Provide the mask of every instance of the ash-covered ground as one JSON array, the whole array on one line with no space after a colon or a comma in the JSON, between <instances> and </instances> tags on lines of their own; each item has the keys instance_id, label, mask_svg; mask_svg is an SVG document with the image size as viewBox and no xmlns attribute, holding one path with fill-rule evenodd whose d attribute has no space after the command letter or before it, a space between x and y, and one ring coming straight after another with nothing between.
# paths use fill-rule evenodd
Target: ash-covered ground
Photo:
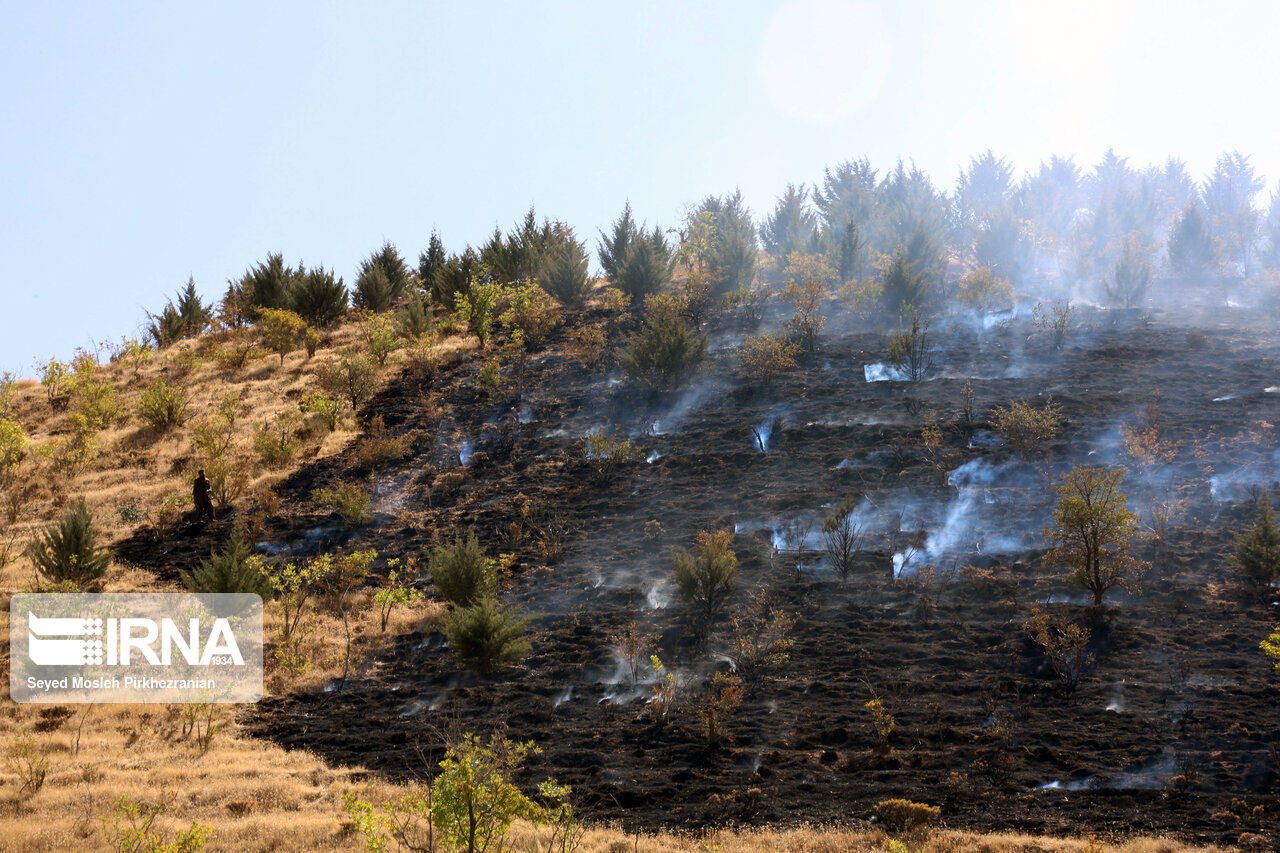
<instances>
[{"instance_id":1,"label":"ash-covered ground","mask_svg":"<svg viewBox=\"0 0 1280 853\"><path fill-rule=\"evenodd\" d=\"M1212 317L1085 312L1059 352L1024 314L989 323L938 322L931 331L935 367L921 383L886 379L884 332L853 328L827 334L799 368L762 387L734 375L732 330L713 338L710 368L680 393L648 395L615 374L589 372L562 353L563 331L531 357L518 388L495 398L474 388L475 362L458 366L426 387L406 378L393 384L362 413L382 416L387 436L410 435L410 456L374 471L379 500L374 524L357 533L309 510L312 489L368 473L347 454L309 467L278 489L288 513L272 520L271 547L302 554L323 542L373 545L385 556L409 554L472 527L491 550L517 554L510 598L532 616L532 653L523 665L489 677L461 671L440 635L401 637L392 653L336 691L272 697L245 718L259 736L401 779L424 774L450 731L506 729L542 747L525 771L526 782L552 775L572 785L586 817L644 829L864 819L876 801L897 796L939 805L948 825L1065 833L1161 831L1192 840L1233 843L1243 831L1278 833L1279 689L1258 644L1280 619L1275 597L1249 588L1227 561L1232 538L1254 520L1254 496L1280 479L1280 355L1270 322L1253 311L1225 311ZM692 548L698 530L733 528L740 568L729 612L746 612L758 590L794 619L789 661L763 679L725 723L726 741L709 747L693 708L714 673L734 665L726 619L699 649L686 631L686 610L672 581L672 547ZM1079 464L1126 467L1123 489L1145 525L1134 552L1150 564L1138 593L1111 592L1101 612L1044 557L1060 474ZM657 653L678 677L685 704L663 728L646 713L653 673L633 685L610 638L633 622L662 638ZM1021 628L1036 606L1090 627L1093 662L1077 690L1067 691ZM1023 399L1039 407L1051 396L1066 416L1063 433L1029 456L1019 456L992 434L988 409ZM863 552L847 583L835 576L821 552L820 525L845 495L853 496ZM645 457L602 480L583 457L582 438L598 426L639 443ZM1150 423L1153 399L1171 461L1140 463L1125 453L1121 428ZM532 526L563 530L564 555L547 567L532 538L504 543L526 497ZM185 540L136 560L177 568L207 554L212 540ZM866 702L878 697L896 722L887 748L878 747ZM943 434L934 454L921 445L921 428L932 420ZM972 423L962 413L966 378L977 401ZM440 481L449 471L463 474L460 487Z\"/></svg>"}]
</instances>

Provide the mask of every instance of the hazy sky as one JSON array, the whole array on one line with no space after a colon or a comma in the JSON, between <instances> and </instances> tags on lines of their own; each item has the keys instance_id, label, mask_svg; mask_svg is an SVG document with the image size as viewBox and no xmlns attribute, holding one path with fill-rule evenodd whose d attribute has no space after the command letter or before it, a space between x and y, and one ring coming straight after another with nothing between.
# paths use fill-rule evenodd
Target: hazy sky
<instances>
[{"instance_id":1,"label":"hazy sky","mask_svg":"<svg viewBox=\"0 0 1280 853\"><path fill-rule=\"evenodd\" d=\"M413 262L436 228L451 252L511 226L529 208L572 224L591 246L629 198L638 218L666 226L677 224L687 203L740 187L756 214L768 212L787 183L818 182L825 167L866 155L883 173L900 157L919 164L947 192L970 157L990 147L1022 172L1057 152L1088 168L1109 145L1139 167L1179 155L1201 179L1222 151L1240 149L1272 186L1280 173L1280 115L1271 98L1280 79L1280 2L1123 2L792 0L788 2L506 3L375 2L129 3L0 1L0 368L31 375L33 361L137 332L145 309L156 310L191 277L210 300L268 252L333 268L351 284L360 259L389 239Z\"/></svg>"}]
</instances>

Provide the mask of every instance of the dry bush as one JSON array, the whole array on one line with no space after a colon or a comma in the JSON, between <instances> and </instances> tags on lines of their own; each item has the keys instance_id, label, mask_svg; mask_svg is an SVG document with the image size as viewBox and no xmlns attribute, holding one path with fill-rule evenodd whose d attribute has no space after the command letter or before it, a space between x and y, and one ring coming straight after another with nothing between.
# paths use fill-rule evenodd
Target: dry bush
<instances>
[{"instance_id":1,"label":"dry bush","mask_svg":"<svg viewBox=\"0 0 1280 853\"><path fill-rule=\"evenodd\" d=\"M769 384L780 374L797 367L798 344L789 341L785 335L763 333L748 337L744 342L739 359L739 366L744 376L762 384Z\"/></svg>"},{"instance_id":2,"label":"dry bush","mask_svg":"<svg viewBox=\"0 0 1280 853\"><path fill-rule=\"evenodd\" d=\"M995 406L991 411L990 419L995 432L1020 455L1027 456L1039 450L1043 443L1055 437L1060 433L1063 421L1062 408L1049 397L1042 408L1037 409L1024 400L1010 403L1008 407Z\"/></svg>"},{"instance_id":3,"label":"dry bush","mask_svg":"<svg viewBox=\"0 0 1280 853\"><path fill-rule=\"evenodd\" d=\"M936 822L941 814L939 807L900 798L893 798L877 802L872 810L891 831L905 833L916 833Z\"/></svg>"}]
</instances>

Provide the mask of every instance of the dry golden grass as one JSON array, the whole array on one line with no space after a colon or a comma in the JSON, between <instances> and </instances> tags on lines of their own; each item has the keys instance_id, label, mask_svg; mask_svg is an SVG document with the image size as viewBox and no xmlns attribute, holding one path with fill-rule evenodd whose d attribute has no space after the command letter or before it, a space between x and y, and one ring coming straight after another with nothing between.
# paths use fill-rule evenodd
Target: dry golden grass
<instances>
[{"instance_id":1,"label":"dry golden grass","mask_svg":"<svg viewBox=\"0 0 1280 853\"><path fill-rule=\"evenodd\" d=\"M192 732L185 732L185 705L76 705L64 719L52 722L46 705L17 705L5 697L0 714L0 849L19 851L111 850L110 836L102 820L123 794L142 802L170 799L173 810L155 825L170 836L195 821L213 829L207 849L216 851L365 850L364 842L351 828L342 805L342 794L354 790L376 802L404 793L404 787L368 778L363 768L331 769L315 756L249 738L235 718L236 707L214 707L215 735L203 751ZM13 529L0 529L0 555L10 543L10 560L0 567L0 591L5 597L36 586L32 566L18 553L36 529L59 516L68 499L83 495L95 514L106 545L130 536L135 526L122 521L117 508L132 505L153 516L169 493L189 494L192 450L189 425L156 436L136 419L99 434L101 458L73 480L54 473L49 462L34 460L31 474L40 484ZM235 373L197 355L208 350L210 339L184 342L157 354L137 369L117 362L99 369L116 384L124 410L135 412L142 390L161 377L189 389L189 424L209 415L225 393L238 392L249 412L241 422L238 454L250 460L253 430L316 388L316 368L335 357L331 349L356 341L354 325L330 333L327 348L308 361L303 352L263 357ZM332 602L320 602L315 624L301 648L311 667L298 676L268 664L267 692L313 688L346 672L352 678L373 674L378 652L397 634L434 627L442 610L432 602L397 610L383 634L369 593L357 593L346 600L347 625ZM885 851L888 839L880 830L825 828L716 832L706 835L629 835L613 827L589 828L579 849L584 853L754 851ZM941 853L1098 850L1079 841L941 831L912 848ZM68 413L51 408L38 382L19 382L11 413L35 443L50 442L68 429ZM29 736L48 763L47 779L39 791L22 790L23 776L10 760L14 744ZM314 431L292 467L342 451L357 434L348 413L337 432ZM169 590L148 572L112 565L103 588L108 591ZM1197 849L1159 840L1140 840L1100 849L1122 853L1172 853ZM290 472L247 465L253 476L246 494L269 487ZM8 678L8 607L0 608L0 649ZM474 341L456 336L440 344L453 357L474 349ZM270 604L263 620L267 639L277 632L281 614ZM514 832L517 849L523 849L539 835L525 825Z\"/></svg>"}]
</instances>

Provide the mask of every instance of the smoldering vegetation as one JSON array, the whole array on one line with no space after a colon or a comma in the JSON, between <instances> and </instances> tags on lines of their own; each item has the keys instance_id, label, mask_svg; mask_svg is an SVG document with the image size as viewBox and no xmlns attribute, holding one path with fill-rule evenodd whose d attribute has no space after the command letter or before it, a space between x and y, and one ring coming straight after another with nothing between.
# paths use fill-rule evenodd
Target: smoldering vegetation
<instances>
[{"instance_id":1,"label":"smoldering vegetation","mask_svg":"<svg viewBox=\"0 0 1280 853\"><path fill-rule=\"evenodd\" d=\"M1243 827L1272 833L1280 823L1267 801L1280 777L1279 734L1257 711L1278 698L1257 645L1275 621L1274 588L1245 583L1227 559L1233 536L1254 519L1257 497L1280 481L1277 207L1253 208L1260 185L1244 157L1232 154L1198 185L1177 161L1143 170L1112 154L1087 172L1058 157L1016 181L1006 163L986 153L971 163L950 195L902 164L880 176L864 160L839 165L812 188L790 189L758 227L738 196L703 200L668 245L667 304L638 288L627 311L597 300L568 312L498 389L481 387L478 363L460 363L425 382L410 375L369 403L393 434L415 431L410 453L377 469L379 516L347 541L412 554L458 530L476 530L491 554L510 556L506 598L533 617L529 658L485 676L462 672L446 641L406 636L370 676L326 698L300 694L264 701L259 731L333 758L408 777L410 752L446 720L506 727L545 750L535 770L573 784L591 816L642 827L848 818L889 795L940 804L950 823L1081 830L1156 829L1234 844ZM1081 466L1123 471L1120 488L1137 519L1131 542L1138 582L1093 603L1049 552L1064 476ZM738 570L715 617L699 617L673 570L676 549L694 552L701 532L729 531ZM301 555L311 532L334 518L307 511L315 487L351 476L341 458L306 468L279 489L299 509L271 531L268 544ZM662 319L693 340L688 371L643 373L629 357L647 327ZM575 330L605 328L615 359L583 358ZM786 635L785 653L765 667L751 656L777 630ZM1067 626L1085 639L1055 658L1037 636L1067 637ZM746 682L739 706L717 706L716 683ZM749 362L752 341L771 336L773 362ZM1037 614L1062 634L1030 629Z\"/></svg>"}]
</instances>

